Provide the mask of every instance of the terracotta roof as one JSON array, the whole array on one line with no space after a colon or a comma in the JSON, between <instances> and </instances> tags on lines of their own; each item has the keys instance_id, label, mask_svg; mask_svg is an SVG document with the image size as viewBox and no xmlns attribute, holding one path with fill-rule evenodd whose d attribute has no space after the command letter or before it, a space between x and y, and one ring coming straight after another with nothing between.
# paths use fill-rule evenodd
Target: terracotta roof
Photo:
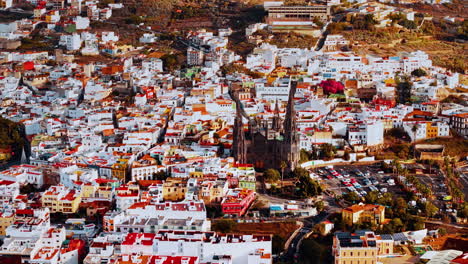
<instances>
[{"instance_id":1,"label":"terracotta roof","mask_svg":"<svg viewBox=\"0 0 468 264\"><path fill-rule=\"evenodd\" d=\"M378 205L369 204L361 205L357 204L359 205L353 205L342 210L347 211L354 213L361 211L375 211L379 212L383 210L384 210L384 206Z\"/></svg>"}]
</instances>

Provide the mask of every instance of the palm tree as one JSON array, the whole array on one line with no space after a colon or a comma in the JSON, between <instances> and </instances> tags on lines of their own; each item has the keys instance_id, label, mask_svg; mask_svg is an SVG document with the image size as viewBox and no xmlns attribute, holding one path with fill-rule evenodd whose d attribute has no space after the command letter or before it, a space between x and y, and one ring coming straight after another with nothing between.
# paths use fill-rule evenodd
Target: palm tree
<instances>
[{"instance_id":1,"label":"palm tree","mask_svg":"<svg viewBox=\"0 0 468 264\"><path fill-rule=\"evenodd\" d=\"M414 137L414 141L416 141L416 133L418 129L418 128L417 124L413 124L412 128L411 129L412 133L413 132Z\"/></svg>"},{"instance_id":2,"label":"palm tree","mask_svg":"<svg viewBox=\"0 0 468 264\"><path fill-rule=\"evenodd\" d=\"M429 160L428 163L429 167L429 171L430 175L432 172L432 168L435 164L435 161L433 160Z\"/></svg>"},{"instance_id":3,"label":"palm tree","mask_svg":"<svg viewBox=\"0 0 468 264\"><path fill-rule=\"evenodd\" d=\"M281 171L281 189L283 192L283 186L284 174L284 170L287 166L287 163L285 161L281 161L280 165Z\"/></svg>"}]
</instances>

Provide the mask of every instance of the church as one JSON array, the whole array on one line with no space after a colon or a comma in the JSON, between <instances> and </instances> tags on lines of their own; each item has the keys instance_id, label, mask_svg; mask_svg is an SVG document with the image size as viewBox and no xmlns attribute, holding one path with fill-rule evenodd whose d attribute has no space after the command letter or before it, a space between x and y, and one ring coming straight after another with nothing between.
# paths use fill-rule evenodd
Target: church
<instances>
[{"instance_id":1,"label":"church","mask_svg":"<svg viewBox=\"0 0 468 264\"><path fill-rule=\"evenodd\" d=\"M290 81L290 87L288 100L284 119L283 121L279 114L278 100L275 105L275 114L272 121L266 120L254 119L247 116L243 110L241 102L235 92L233 92L233 98L236 103L236 115L234 124L232 154L237 163L250 163L259 169L265 169L272 168L281 169L281 163L286 165L286 170L292 170L298 165L299 157L299 136L297 132L296 119L296 115L294 103L294 97L297 87L297 81ZM244 130L243 118L248 118L248 131Z\"/></svg>"}]
</instances>

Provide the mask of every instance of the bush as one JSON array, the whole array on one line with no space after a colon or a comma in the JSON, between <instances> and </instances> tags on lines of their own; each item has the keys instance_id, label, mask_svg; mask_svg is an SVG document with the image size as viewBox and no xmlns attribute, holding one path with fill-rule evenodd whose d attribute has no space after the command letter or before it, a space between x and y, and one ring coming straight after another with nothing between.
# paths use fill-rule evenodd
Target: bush
<instances>
[{"instance_id":1,"label":"bush","mask_svg":"<svg viewBox=\"0 0 468 264\"><path fill-rule=\"evenodd\" d=\"M416 23L413 21L406 19L403 20L398 23L398 24L408 29L416 29L417 27Z\"/></svg>"},{"instance_id":2,"label":"bush","mask_svg":"<svg viewBox=\"0 0 468 264\"><path fill-rule=\"evenodd\" d=\"M283 237L276 234L274 234L272 240L272 248L273 254L278 254L282 252L283 251L286 240Z\"/></svg>"},{"instance_id":3,"label":"bush","mask_svg":"<svg viewBox=\"0 0 468 264\"><path fill-rule=\"evenodd\" d=\"M422 70L424 69L419 68L414 70L411 73L412 76L419 77L425 76L427 75L426 71Z\"/></svg>"},{"instance_id":4,"label":"bush","mask_svg":"<svg viewBox=\"0 0 468 264\"><path fill-rule=\"evenodd\" d=\"M133 24L138 25L143 22L143 20L140 16L134 15L131 16L125 19L125 23L128 24Z\"/></svg>"},{"instance_id":5,"label":"bush","mask_svg":"<svg viewBox=\"0 0 468 264\"><path fill-rule=\"evenodd\" d=\"M327 28L327 31L331 34L336 34L340 33L346 29L347 24L342 22L337 22L339 23L330 23Z\"/></svg>"},{"instance_id":6,"label":"bush","mask_svg":"<svg viewBox=\"0 0 468 264\"><path fill-rule=\"evenodd\" d=\"M281 176L278 170L270 168L271 169L267 169L264 173L263 176L266 182L271 182L269 183L275 182L279 180Z\"/></svg>"},{"instance_id":7,"label":"bush","mask_svg":"<svg viewBox=\"0 0 468 264\"><path fill-rule=\"evenodd\" d=\"M219 220L214 223L211 230L223 233L231 233L236 225L236 222L232 220L226 219L222 219L224 220Z\"/></svg>"}]
</instances>

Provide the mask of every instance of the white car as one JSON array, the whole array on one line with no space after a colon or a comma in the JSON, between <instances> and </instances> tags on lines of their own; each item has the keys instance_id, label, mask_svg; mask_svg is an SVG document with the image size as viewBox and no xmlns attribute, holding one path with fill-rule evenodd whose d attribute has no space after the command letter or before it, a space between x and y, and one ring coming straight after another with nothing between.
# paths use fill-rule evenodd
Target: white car
<instances>
[{"instance_id":1,"label":"white car","mask_svg":"<svg viewBox=\"0 0 468 264\"><path fill-rule=\"evenodd\" d=\"M382 193L386 193L387 192L387 188L381 188L380 191Z\"/></svg>"}]
</instances>

